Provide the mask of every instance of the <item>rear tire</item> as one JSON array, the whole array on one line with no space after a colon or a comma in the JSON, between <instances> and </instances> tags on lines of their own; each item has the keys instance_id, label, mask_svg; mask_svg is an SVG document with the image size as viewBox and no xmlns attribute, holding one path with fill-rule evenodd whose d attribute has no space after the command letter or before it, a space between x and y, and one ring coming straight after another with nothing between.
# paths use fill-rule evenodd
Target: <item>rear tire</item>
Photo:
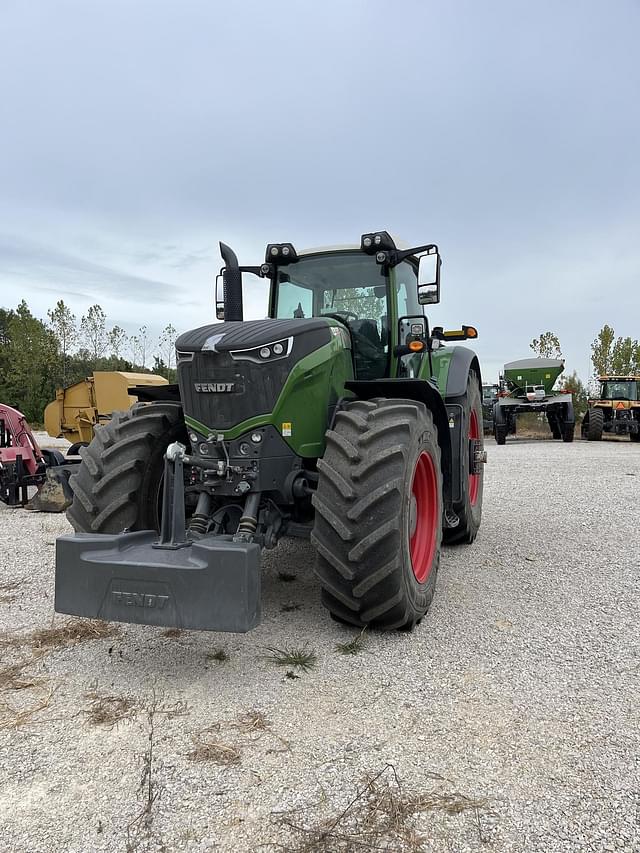
<instances>
[{"instance_id":1,"label":"rear tire","mask_svg":"<svg viewBox=\"0 0 640 853\"><path fill-rule=\"evenodd\" d=\"M598 441L602 438L604 423L604 415L601 409L593 408L589 411L589 415L586 433L588 441Z\"/></svg>"},{"instance_id":2,"label":"rear tire","mask_svg":"<svg viewBox=\"0 0 640 853\"><path fill-rule=\"evenodd\" d=\"M472 370L469 374L465 397L459 401L463 407L463 429L469 440L465 442L461 462L461 479L463 495L462 501L452 506L460 519L457 527L444 530L443 537L445 544L469 544L474 541L481 523L484 473L484 464L480 466L480 474L470 477L470 442L472 438L480 440L480 449L483 449L484 443L482 432L479 426L482 416L480 392L476 373ZM459 402L456 400L447 400L447 402Z\"/></svg>"},{"instance_id":3,"label":"rear tire","mask_svg":"<svg viewBox=\"0 0 640 853\"><path fill-rule=\"evenodd\" d=\"M164 454L168 445L176 440L188 445L181 406L164 402L136 405L127 411L114 413L110 422L96 429L95 436L89 445L80 450L82 461L69 481L74 494L73 501L67 512L67 517L76 531L96 533L118 533L124 530L159 530L161 486L164 468Z\"/></svg>"},{"instance_id":4,"label":"rear tire","mask_svg":"<svg viewBox=\"0 0 640 853\"><path fill-rule=\"evenodd\" d=\"M324 457L318 461L319 483L314 498L315 524L311 540L317 552L316 572L322 586L322 602L336 620L361 627L368 626L384 629L410 629L425 615L433 599L439 562L442 531L442 476L437 433L431 413L421 401L381 399L349 402L336 416L334 428L326 433L327 447Z\"/></svg>"},{"instance_id":5,"label":"rear tire","mask_svg":"<svg viewBox=\"0 0 640 853\"><path fill-rule=\"evenodd\" d=\"M640 442L640 432L636 432L634 433L629 433L630 441L635 442Z\"/></svg>"},{"instance_id":6,"label":"rear tire","mask_svg":"<svg viewBox=\"0 0 640 853\"><path fill-rule=\"evenodd\" d=\"M498 445L506 445L506 440L507 428L505 424L495 425L495 430L494 434L495 440Z\"/></svg>"}]
</instances>

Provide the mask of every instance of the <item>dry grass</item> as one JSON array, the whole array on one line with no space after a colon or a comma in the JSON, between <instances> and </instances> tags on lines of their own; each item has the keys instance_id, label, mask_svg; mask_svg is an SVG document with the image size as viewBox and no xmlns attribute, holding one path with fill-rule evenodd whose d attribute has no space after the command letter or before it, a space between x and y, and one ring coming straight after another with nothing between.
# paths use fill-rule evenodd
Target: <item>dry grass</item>
<instances>
[{"instance_id":1,"label":"dry grass","mask_svg":"<svg viewBox=\"0 0 640 853\"><path fill-rule=\"evenodd\" d=\"M54 690L47 679L27 673L26 670L31 666L42 656L42 652L31 653L28 657L21 657L0 669L0 729L17 728L30 720L35 714L49 706ZM20 697L16 704L9 698L12 693ZM4 647L14 645L5 637ZM34 690L34 695L28 692Z\"/></svg>"},{"instance_id":2,"label":"dry grass","mask_svg":"<svg viewBox=\"0 0 640 853\"><path fill-rule=\"evenodd\" d=\"M162 633L162 636L172 639L176 639L180 637L184 634L184 630L177 628L169 628Z\"/></svg>"},{"instance_id":3,"label":"dry grass","mask_svg":"<svg viewBox=\"0 0 640 853\"><path fill-rule=\"evenodd\" d=\"M473 812L481 843L487 840L482 833L480 813L487 805L486 800L471 798L452 790L443 790L441 786L448 780L434 776L440 786L431 791L414 794L406 793L393 765L386 765L381 771L365 780L362 787L343 810L332 816L310 824L302 823L294 819L295 811L277 819L277 824L290 830L295 838L292 845L279 844L279 848L295 853L355 853L369 850L428 851L433 845L417 828L417 816L428 812L440 812L446 815L459 815L465 811Z\"/></svg>"},{"instance_id":4,"label":"dry grass","mask_svg":"<svg viewBox=\"0 0 640 853\"><path fill-rule=\"evenodd\" d=\"M22 579L18 580L11 580L0 584L0 603L11 603L19 597L14 592L22 585L23 581Z\"/></svg>"},{"instance_id":5,"label":"dry grass","mask_svg":"<svg viewBox=\"0 0 640 853\"><path fill-rule=\"evenodd\" d=\"M39 655L35 655L29 658L23 658L11 664L0 669L0 692L7 691L14 691L33 688L38 686L45 682L45 679L29 675L25 675L24 670L30 666L38 659Z\"/></svg>"},{"instance_id":6,"label":"dry grass","mask_svg":"<svg viewBox=\"0 0 640 853\"><path fill-rule=\"evenodd\" d=\"M279 666L297 668L307 673L317 665L317 656L315 651L305 648L290 648L280 649L272 647L265 647L269 653L267 659Z\"/></svg>"},{"instance_id":7,"label":"dry grass","mask_svg":"<svg viewBox=\"0 0 640 853\"><path fill-rule=\"evenodd\" d=\"M259 710L253 709L238 716L237 721L232 725L243 733L247 734L251 734L255 732L263 732L269 729L269 723L265 714Z\"/></svg>"},{"instance_id":8,"label":"dry grass","mask_svg":"<svg viewBox=\"0 0 640 853\"><path fill-rule=\"evenodd\" d=\"M140 709L139 700L126 696L119 696L98 693L96 683L94 683L84 697L90 701L89 708L85 711L88 721L91 725L113 728L117 723L134 718Z\"/></svg>"},{"instance_id":9,"label":"dry grass","mask_svg":"<svg viewBox=\"0 0 640 853\"><path fill-rule=\"evenodd\" d=\"M256 709L252 709L246 712L239 714L235 720L217 722L200 731L193 737L194 749L185 756L190 760L197 762L211 762L223 765L235 765L241 762L242 752L241 747L236 743L223 739L221 732L223 728L232 729L252 743L259 741L266 735L271 737L278 741L284 748L270 749L266 753L283 752L290 752L290 745L286 740L272 730L270 722L262 711Z\"/></svg>"},{"instance_id":10,"label":"dry grass","mask_svg":"<svg viewBox=\"0 0 640 853\"><path fill-rule=\"evenodd\" d=\"M49 706L56 688L47 679L27 673L28 668L55 649L69 647L81 642L116 635L120 630L103 622L87 620L71 620L63 624L45 629L39 629L27 634L7 633L0 635L0 648L7 650L15 659L0 669L0 729L17 728L32 720L35 714ZM20 696L18 701L8 699L12 693Z\"/></svg>"},{"instance_id":11,"label":"dry grass","mask_svg":"<svg viewBox=\"0 0 640 853\"><path fill-rule=\"evenodd\" d=\"M73 619L61 625L35 631L27 638L34 649L41 649L48 650L72 646L82 642L116 636L120 632L118 627L108 623L96 620L80 619Z\"/></svg>"},{"instance_id":12,"label":"dry grass","mask_svg":"<svg viewBox=\"0 0 640 853\"><path fill-rule=\"evenodd\" d=\"M218 723L198 732L194 737L194 749L186 755L188 759L195 762L211 762L227 766L239 764L241 760L241 751L235 745L226 743L219 739L220 724Z\"/></svg>"},{"instance_id":13,"label":"dry grass","mask_svg":"<svg viewBox=\"0 0 640 853\"><path fill-rule=\"evenodd\" d=\"M12 705L4 696L0 698L0 715L5 718L0 720L0 730L18 728L30 721L35 714L49 707L52 698L55 691L55 687L49 686L45 693L35 700L33 704L28 706L19 708Z\"/></svg>"},{"instance_id":14,"label":"dry grass","mask_svg":"<svg viewBox=\"0 0 640 853\"><path fill-rule=\"evenodd\" d=\"M366 629L364 629L351 640L343 643L338 643L334 646L337 652L344 655L357 655L364 651L366 647L366 643L364 635Z\"/></svg>"}]
</instances>

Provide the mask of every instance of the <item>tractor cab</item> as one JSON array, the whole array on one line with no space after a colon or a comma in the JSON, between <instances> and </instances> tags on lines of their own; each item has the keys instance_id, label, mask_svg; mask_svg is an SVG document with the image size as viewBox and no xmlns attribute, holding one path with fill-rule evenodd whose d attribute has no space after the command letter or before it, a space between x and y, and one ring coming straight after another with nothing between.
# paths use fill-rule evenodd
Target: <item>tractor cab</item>
<instances>
[{"instance_id":1,"label":"tractor cab","mask_svg":"<svg viewBox=\"0 0 640 853\"><path fill-rule=\"evenodd\" d=\"M337 246L298 251L291 243L268 244L264 263L260 268L242 267L239 272L251 272L270 279L269 318L281 320L323 318L334 320L346 329L348 345L352 351L355 379L374 380L399 376L398 348L417 338L427 341L428 331L423 305L439 302L440 258L437 247L432 244L411 248L399 248L387 231L362 235L360 245ZM226 265L221 274L226 292L233 274L234 257L223 252ZM221 299L217 299L219 319L228 319Z\"/></svg>"},{"instance_id":2,"label":"tractor cab","mask_svg":"<svg viewBox=\"0 0 640 853\"><path fill-rule=\"evenodd\" d=\"M600 400L607 401L614 401L635 402L639 400L638 387L640 380L636 377L629 376L627 377L600 377Z\"/></svg>"}]
</instances>

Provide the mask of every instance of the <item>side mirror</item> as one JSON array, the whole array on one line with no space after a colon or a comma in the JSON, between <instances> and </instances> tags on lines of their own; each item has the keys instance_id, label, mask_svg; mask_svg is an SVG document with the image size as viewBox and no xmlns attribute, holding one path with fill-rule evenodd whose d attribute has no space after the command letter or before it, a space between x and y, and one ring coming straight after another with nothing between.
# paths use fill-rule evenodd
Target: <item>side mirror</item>
<instances>
[{"instance_id":1,"label":"side mirror","mask_svg":"<svg viewBox=\"0 0 640 853\"><path fill-rule=\"evenodd\" d=\"M440 273L441 259L437 250L433 250L419 257L418 282L418 300L419 304L432 304L439 303L440 299Z\"/></svg>"},{"instance_id":2,"label":"side mirror","mask_svg":"<svg viewBox=\"0 0 640 853\"><path fill-rule=\"evenodd\" d=\"M224 320L224 306L223 283L222 273L221 273L216 276L215 285L215 295L216 319L220 320Z\"/></svg>"}]
</instances>

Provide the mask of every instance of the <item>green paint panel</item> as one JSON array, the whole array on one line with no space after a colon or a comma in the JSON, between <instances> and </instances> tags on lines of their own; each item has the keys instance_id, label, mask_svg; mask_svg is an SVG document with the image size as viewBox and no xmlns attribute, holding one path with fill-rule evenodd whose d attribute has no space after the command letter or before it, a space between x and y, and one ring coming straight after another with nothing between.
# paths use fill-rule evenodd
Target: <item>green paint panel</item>
<instances>
[{"instance_id":1,"label":"green paint panel","mask_svg":"<svg viewBox=\"0 0 640 853\"><path fill-rule=\"evenodd\" d=\"M223 434L226 440L232 440L249 431L262 426L273 425L283 436L294 452L301 457L314 458L322 456L325 448L324 435L327 428L328 414L339 398L345 394L344 387L346 381L354 377L350 351L343 346L342 336L336 335L330 342L299 361L293 368L279 396L272 413L260 415L242 422L228 430L217 430L215 426L205 425L188 416L184 418L188 426L205 436L213 432Z\"/></svg>"},{"instance_id":2,"label":"green paint panel","mask_svg":"<svg viewBox=\"0 0 640 853\"><path fill-rule=\"evenodd\" d=\"M449 348L444 348L432 351L433 374L437 381L440 394L444 399L446 392L449 370L453 354L453 349ZM424 357L419 378L425 379L429 379L429 365L428 358Z\"/></svg>"}]
</instances>

